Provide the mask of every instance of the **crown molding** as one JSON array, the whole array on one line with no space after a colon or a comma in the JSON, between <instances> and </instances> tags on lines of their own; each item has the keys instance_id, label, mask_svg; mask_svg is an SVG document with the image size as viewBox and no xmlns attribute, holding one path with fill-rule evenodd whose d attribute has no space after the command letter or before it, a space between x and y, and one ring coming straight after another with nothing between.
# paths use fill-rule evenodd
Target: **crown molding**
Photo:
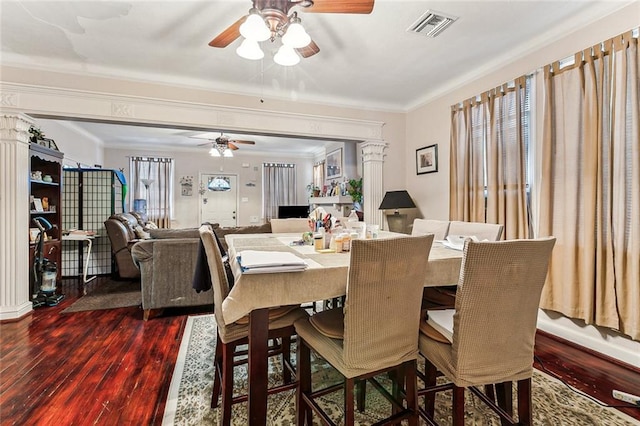
<instances>
[{"instance_id":1,"label":"crown molding","mask_svg":"<svg viewBox=\"0 0 640 426\"><path fill-rule=\"evenodd\" d=\"M220 129L230 132L256 132L277 135L286 135L346 141L381 140L384 122L278 111L237 107L116 94L108 94L82 90L50 87L2 82L0 86L0 104L33 117L82 119L103 122L115 122L123 124L142 124L162 126L172 126L199 129Z\"/></svg>"}]
</instances>

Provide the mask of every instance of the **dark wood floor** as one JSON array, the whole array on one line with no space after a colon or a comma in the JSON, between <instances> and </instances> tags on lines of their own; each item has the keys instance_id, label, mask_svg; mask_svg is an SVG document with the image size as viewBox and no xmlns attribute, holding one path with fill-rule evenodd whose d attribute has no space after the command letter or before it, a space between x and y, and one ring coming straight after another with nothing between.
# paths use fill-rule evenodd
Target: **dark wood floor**
<instances>
[{"instance_id":1,"label":"dark wood floor","mask_svg":"<svg viewBox=\"0 0 640 426\"><path fill-rule=\"evenodd\" d=\"M80 296L75 280L64 280L62 286L67 298L58 306L38 309L20 321L0 324L1 347L0 358L0 418L2 425L53 425L120 424L161 425L168 390L186 320L188 314L203 313L202 309L194 311L173 311L146 322L142 321L142 310L138 307L68 314L60 313ZM536 354L548 368L582 390L609 404L621 404L610 397L613 388L637 394L640 381L640 371L601 359L588 352L540 333L536 345ZM626 413L640 420L640 409L624 409ZM101 284L99 279L90 284L91 288Z\"/></svg>"}]
</instances>

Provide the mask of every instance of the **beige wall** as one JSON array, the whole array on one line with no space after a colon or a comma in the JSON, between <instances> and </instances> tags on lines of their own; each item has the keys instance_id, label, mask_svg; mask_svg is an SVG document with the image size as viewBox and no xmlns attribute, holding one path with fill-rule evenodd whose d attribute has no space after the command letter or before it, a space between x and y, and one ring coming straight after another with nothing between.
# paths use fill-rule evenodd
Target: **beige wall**
<instances>
[{"instance_id":1,"label":"beige wall","mask_svg":"<svg viewBox=\"0 0 640 426\"><path fill-rule=\"evenodd\" d=\"M554 42L545 48L525 54L513 62L494 70L488 75L480 77L457 89L412 111L407 114L405 162L408 166L406 170L407 187L424 217L438 219L448 219L449 209L449 151L450 129L450 106L543 66L556 60L562 59L586 48L636 27L640 26L640 1L635 3L597 22ZM637 366L640 344L626 337L607 329L585 325L582 321L569 319L552 312L541 312L538 321L538 328ZM439 159L439 172L417 176L415 172L415 149L438 143Z\"/></svg>"},{"instance_id":2,"label":"beige wall","mask_svg":"<svg viewBox=\"0 0 640 426\"><path fill-rule=\"evenodd\" d=\"M465 85L408 113L406 129L406 152L402 163L407 164L406 175L407 188L414 199L424 217L438 219L448 219L449 207L449 151L450 129L450 106L532 71L556 60L561 59L640 25L640 2L637 2L597 22L554 42L546 48L527 53L511 63L492 70L489 74L470 81ZM415 149L438 143L438 172L417 176L415 170Z\"/></svg>"}]
</instances>

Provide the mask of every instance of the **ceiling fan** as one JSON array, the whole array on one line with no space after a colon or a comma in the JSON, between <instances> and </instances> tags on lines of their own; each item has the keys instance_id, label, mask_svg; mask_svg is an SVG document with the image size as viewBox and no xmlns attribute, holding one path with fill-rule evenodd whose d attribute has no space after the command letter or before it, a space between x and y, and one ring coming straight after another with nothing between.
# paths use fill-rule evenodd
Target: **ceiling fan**
<instances>
[{"instance_id":1,"label":"ceiling fan","mask_svg":"<svg viewBox=\"0 0 640 426\"><path fill-rule=\"evenodd\" d=\"M211 149L209 152L211 156L218 157L222 156L227 157L233 157L232 151L238 150L240 148L236 144L242 144L255 145L255 141L245 140L231 139L227 136L221 133L221 135L215 139L211 140L206 143L200 144L197 146L203 146L211 144Z\"/></svg>"},{"instance_id":2,"label":"ceiling fan","mask_svg":"<svg viewBox=\"0 0 640 426\"><path fill-rule=\"evenodd\" d=\"M303 11L311 13L331 13L370 14L373 8L374 0L253 0L253 7L249 10L249 14L242 17L223 31L210 42L209 46L223 48L230 44L242 35L245 39L243 43L236 51L239 55L248 59L261 59L264 55L257 42L269 39L273 42L278 36L282 38L283 45L273 59L281 65L293 65L299 61L299 57L295 55L294 50L304 58L312 56L319 52L319 48L302 27L296 10L289 14L291 8L298 7Z\"/></svg>"}]
</instances>

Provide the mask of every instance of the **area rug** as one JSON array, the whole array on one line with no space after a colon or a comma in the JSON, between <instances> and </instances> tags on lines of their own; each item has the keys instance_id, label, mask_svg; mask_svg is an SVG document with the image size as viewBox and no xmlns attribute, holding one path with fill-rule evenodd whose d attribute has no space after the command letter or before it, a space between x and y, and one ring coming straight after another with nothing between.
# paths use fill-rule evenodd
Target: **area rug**
<instances>
[{"instance_id":1,"label":"area rug","mask_svg":"<svg viewBox=\"0 0 640 426\"><path fill-rule=\"evenodd\" d=\"M115 281L111 280L104 283L100 283L93 291L86 295L81 297L70 306L61 312L66 313L111 309L141 305L141 290L139 281Z\"/></svg>"},{"instance_id":2,"label":"area rug","mask_svg":"<svg viewBox=\"0 0 640 426\"><path fill-rule=\"evenodd\" d=\"M210 404L213 382L213 360L216 338L216 328L214 315L201 315L188 318L171 383L162 425L216 425L220 423L220 410L210 408ZM614 409L603 407L572 391L554 378L536 370L533 379L533 399L534 425L603 425L636 425L640 423ZM267 425L295 425L295 391L269 396ZM489 410L475 397L466 392L465 425L500 425L499 418ZM358 414L357 424L362 425L370 424L387 415L390 409L388 402L373 389L368 387L365 414ZM313 383L331 384L340 381L340 375L320 359L314 359L313 364ZM338 392L323 399L321 403L339 425L343 421L342 393ZM442 426L451 424L450 396L445 393L436 403L436 420ZM235 368L234 394L245 393L247 386L247 366ZM235 404L233 408L233 425L247 425L247 404ZM279 383L281 370L276 358L269 362L269 383Z\"/></svg>"}]
</instances>

